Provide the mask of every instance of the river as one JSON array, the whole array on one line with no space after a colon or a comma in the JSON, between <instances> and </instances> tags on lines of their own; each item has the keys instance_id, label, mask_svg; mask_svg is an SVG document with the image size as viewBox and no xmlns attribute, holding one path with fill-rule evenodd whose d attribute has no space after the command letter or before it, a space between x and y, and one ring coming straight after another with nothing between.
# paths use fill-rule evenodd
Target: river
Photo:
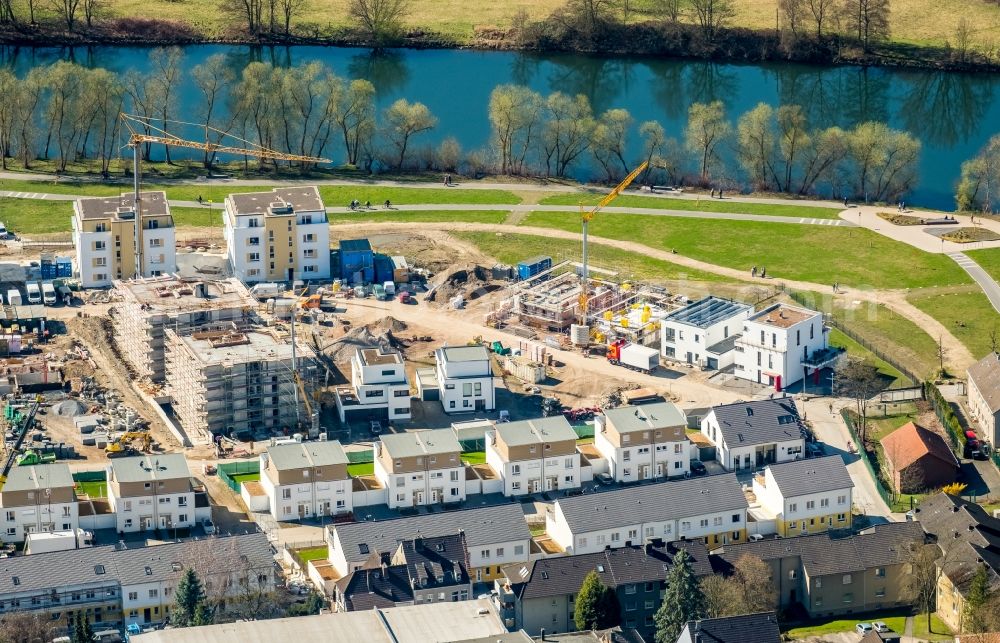
<instances>
[{"instance_id":1,"label":"river","mask_svg":"<svg viewBox=\"0 0 1000 643\"><path fill-rule=\"evenodd\" d=\"M425 103L441 121L437 129L418 138L419 144L435 143L446 136L455 136L467 151L485 146L490 135L487 107L490 90L502 83L524 84L544 94L556 91L587 94L596 113L615 106L629 109L637 124L650 119L660 120L670 135L682 140L688 105L696 101L722 100L732 120L761 101L774 105L799 103L808 111L811 127L852 126L865 120L880 120L910 131L923 142L918 184L907 203L952 210L953 195L962 162L973 156L992 135L1000 131L1000 74L781 64L724 64L712 62L648 58L460 50L394 50L376 55L365 49L302 46L261 48L224 45L185 46L185 78L180 94L183 106L198 99L188 71L212 54L224 53L236 70L257 59L285 66L318 59L343 76L368 79L375 85L380 108L401 97ZM141 47L32 48L0 47L0 62L21 72L63 58L120 72L149 69L149 50ZM633 155L638 157L639 139L636 125L629 140ZM183 107L178 113L190 119L191 111ZM590 171L581 168L579 178L589 178Z\"/></svg>"}]
</instances>

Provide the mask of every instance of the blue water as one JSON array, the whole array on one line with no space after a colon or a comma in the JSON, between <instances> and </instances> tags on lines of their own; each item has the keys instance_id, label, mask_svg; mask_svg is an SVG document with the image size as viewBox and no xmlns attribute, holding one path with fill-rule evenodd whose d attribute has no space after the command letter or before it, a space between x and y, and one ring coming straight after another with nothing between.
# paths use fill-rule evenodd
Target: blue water
<instances>
[{"instance_id":1,"label":"blue water","mask_svg":"<svg viewBox=\"0 0 1000 643\"><path fill-rule=\"evenodd\" d=\"M882 120L913 133L924 143L918 184L907 203L950 209L961 163L974 155L1000 128L1000 74L881 69L783 64L727 64L669 59L457 50L396 50L376 55L365 49L321 47L252 48L247 46L201 45L185 47L184 67L188 70L216 52L225 54L236 71L255 59L286 66L319 59L341 76L369 79L375 85L380 108L401 97L427 104L440 121L439 127L415 140L416 145L436 143L446 136L455 136L466 151L486 146L490 135L487 108L490 91L500 83L525 84L545 94L555 91L587 94L596 112L615 107L628 108L636 122L629 145L634 156L639 156L638 124L646 120L660 120L670 135L682 140L688 106L695 101L723 100L732 120L762 101L773 105L800 104L807 110L812 128L838 125L847 128L865 120ZM0 60L20 72L64 58L121 72L149 69L149 49L134 47L46 48L6 48L0 49ZM180 118L189 117L197 91L187 78L181 90ZM578 178L596 177L596 171L581 165Z\"/></svg>"}]
</instances>

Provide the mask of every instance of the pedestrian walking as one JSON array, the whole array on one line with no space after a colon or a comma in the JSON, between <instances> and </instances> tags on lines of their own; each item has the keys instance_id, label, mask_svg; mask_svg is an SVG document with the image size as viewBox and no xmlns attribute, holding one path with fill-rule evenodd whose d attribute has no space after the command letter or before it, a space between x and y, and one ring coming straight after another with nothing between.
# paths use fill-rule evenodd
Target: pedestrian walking
<instances>
[{"instance_id":1,"label":"pedestrian walking","mask_svg":"<svg viewBox=\"0 0 1000 643\"><path fill-rule=\"evenodd\" d=\"M720 188L718 197L720 200L723 199L723 190Z\"/></svg>"},{"instance_id":2,"label":"pedestrian walking","mask_svg":"<svg viewBox=\"0 0 1000 643\"><path fill-rule=\"evenodd\" d=\"M848 198L846 197L844 197L844 207L847 208L848 206Z\"/></svg>"},{"instance_id":3,"label":"pedestrian walking","mask_svg":"<svg viewBox=\"0 0 1000 643\"><path fill-rule=\"evenodd\" d=\"M371 204L370 200L366 200L365 205L365 209L371 209Z\"/></svg>"},{"instance_id":4,"label":"pedestrian walking","mask_svg":"<svg viewBox=\"0 0 1000 643\"><path fill-rule=\"evenodd\" d=\"M751 270L751 274L752 278L755 278L757 275L757 267L754 265Z\"/></svg>"},{"instance_id":5,"label":"pedestrian walking","mask_svg":"<svg viewBox=\"0 0 1000 643\"><path fill-rule=\"evenodd\" d=\"M761 272L761 276L762 278L766 278L767 274L766 271L766 267L762 267Z\"/></svg>"},{"instance_id":6,"label":"pedestrian walking","mask_svg":"<svg viewBox=\"0 0 1000 643\"><path fill-rule=\"evenodd\" d=\"M713 187L710 191L710 198L714 198L715 196L715 191Z\"/></svg>"},{"instance_id":7,"label":"pedestrian walking","mask_svg":"<svg viewBox=\"0 0 1000 643\"><path fill-rule=\"evenodd\" d=\"M391 208L391 204L389 199L386 199L384 203L384 207L385 209L389 209Z\"/></svg>"}]
</instances>

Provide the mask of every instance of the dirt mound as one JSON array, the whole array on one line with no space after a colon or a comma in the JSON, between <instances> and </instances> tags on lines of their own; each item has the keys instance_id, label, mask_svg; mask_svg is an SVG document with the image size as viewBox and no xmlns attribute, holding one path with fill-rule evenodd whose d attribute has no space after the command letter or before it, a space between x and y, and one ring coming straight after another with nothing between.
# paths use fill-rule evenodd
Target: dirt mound
<instances>
[{"instance_id":1,"label":"dirt mound","mask_svg":"<svg viewBox=\"0 0 1000 643\"><path fill-rule=\"evenodd\" d=\"M391 318L387 318L366 326L355 328L333 343L325 350L325 354L335 363L341 364L350 362L358 349L373 348L398 349L404 344L394 336L392 328L383 327L382 324L389 320L402 325L404 329L406 325Z\"/></svg>"},{"instance_id":2,"label":"dirt mound","mask_svg":"<svg viewBox=\"0 0 1000 643\"><path fill-rule=\"evenodd\" d=\"M375 328L393 333L397 333L405 330L409 327L405 322L398 320L391 316L388 316L371 325Z\"/></svg>"},{"instance_id":3,"label":"dirt mound","mask_svg":"<svg viewBox=\"0 0 1000 643\"><path fill-rule=\"evenodd\" d=\"M54 405L51 410L53 413L62 417L75 417L84 414L87 409L85 405L76 400L65 400Z\"/></svg>"},{"instance_id":4,"label":"dirt mound","mask_svg":"<svg viewBox=\"0 0 1000 643\"><path fill-rule=\"evenodd\" d=\"M493 281L491 270L480 265L473 265L469 267L458 269L448 274L443 281L424 298L428 301L446 305L455 297L461 295L466 301L471 301L504 287L501 283Z\"/></svg>"}]
</instances>

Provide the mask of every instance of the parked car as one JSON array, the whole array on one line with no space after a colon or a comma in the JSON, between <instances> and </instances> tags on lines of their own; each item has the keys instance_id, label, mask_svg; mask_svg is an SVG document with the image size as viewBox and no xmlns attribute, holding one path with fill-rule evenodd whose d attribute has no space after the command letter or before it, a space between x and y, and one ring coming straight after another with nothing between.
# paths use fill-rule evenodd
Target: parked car
<instances>
[{"instance_id":1,"label":"parked car","mask_svg":"<svg viewBox=\"0 0 1000 643\"><path fill-rule=\"evenodd\" d=\"M819 457L825 454L825 450L822 443L816 442L806 442L806 452L809 457Z\"/></svg>"},{"instance_id":2,"label":"parked car","mask_svg":"<svg viewBox=\"0 0 1000 643\"><path fill-rule=\"evenodd\" d=\"M205 534L210 535L216 533L216 527L213 522L210 518L205 518L202 522L202 526Z\"/></svg>"},{"instance_id":3,"label":"parked car","mask_svg":"<svg viewBox=\"0 0 1000 643\"><path fill-rule=\"evenodd\" d=\"M376 420L372 420L370 423L370 427L369 431L372 436L377 436L381 435L382 431L382 427L380 422Z\"/></svg>"},{"instance_id":4,"label":"parked car","mask_svg":"<svg viewBox=\"0 0 1000 643\"><path fill-rule=\"evenodd\" d=\"M888 632L892 631L890 627L884 622L880 621L872 622L872 626L875 631L881 633Z\"/></svg>"},{"instance_id":5,"label":"parked car","mask_svg":"<svg viewBox=\"0 0 1000 643\"><path fill-rule=\"evenodd\" d=\"M873 627L871 623L857 623L855 628L857 633L861 634L862 636L873 630Z\"/></svg>"},{"instance_id":6,"label":"parked car","mask_svg":"<svg viewBox=\"0 0 1000 643\"><path fill-rule=\"evenodd\" d=\"M764 536L760 534L751 534L748 538L749 541L754 542L760 541L764 539Z\"/></svg>"},{"instance_id":7,"label":"parked car","mask_svg":"<svg viewBox=\"0 0 1000 643\"><path fill-rule=\"evenodd\" d=\"M967 430L965 433L966 440L964 456L975 459L979 459L984 457L978 437L973 430Z\"/></svg>"},{"instance_id":8,"label":"parked car","mask_svg":"<svg viewBox=\"0 0 1000 643\"><path fill-rule=\"evenodd\" d=\"M692 476L697 476L706 474L707 470L704 464L699 460L690 460L690 469Z\"/></svg>"}]
</instances>

